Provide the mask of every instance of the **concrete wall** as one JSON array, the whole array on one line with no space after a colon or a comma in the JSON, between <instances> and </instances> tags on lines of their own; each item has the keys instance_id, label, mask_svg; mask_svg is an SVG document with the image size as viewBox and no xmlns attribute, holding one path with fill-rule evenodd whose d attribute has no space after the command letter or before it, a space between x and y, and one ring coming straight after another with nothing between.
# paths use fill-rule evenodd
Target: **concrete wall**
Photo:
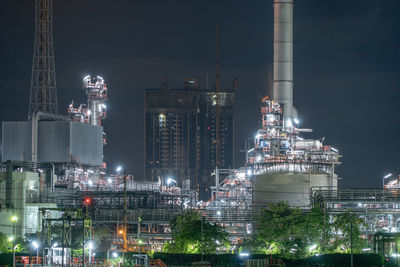
<instances>
[{"instance_id":1,"label":"concrete wall","mask_svg":"<svg viewBox=\"0 0 400 267\"><path fill-rule=\"evenodd\" d=\"M266 174L254 176L253 185L253 208L265 207L269 203L276 203L280 201L287 201L292 206L310 206L310 193L312 187L318 187L337 186L337 177L335 174L332 180L331 175L325 174L314 174L292 173L280 173L276 174Z\"/></svg>"}]
</instances>

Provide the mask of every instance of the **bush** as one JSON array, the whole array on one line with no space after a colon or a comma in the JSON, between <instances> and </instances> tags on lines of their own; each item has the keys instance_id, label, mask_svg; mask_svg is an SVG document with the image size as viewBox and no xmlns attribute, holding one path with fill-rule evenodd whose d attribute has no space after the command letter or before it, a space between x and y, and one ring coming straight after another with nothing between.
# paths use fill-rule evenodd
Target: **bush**
<instances>
[{"instance_id":1,"label":"bush","mask_svg":"<svg viewBox=\"0 0 400 267\"><path fill-rule=\"evenodd\" d=\"M341 267L350 267L351 255L349 254L325 254L327 255L316 256L304 259L295 260L291 260L285 259L284 261L287 267L317 266L336 267L336 266ZM381 267L384 263L384 259L381 255L377 254L373 254L369 253L370 254L354 254L353 260L354 262L354 267Z\"/></svg>"},{"instance_id":2,"label":"bush","mask_svg":"<svg viewBox=\"0 0 400 267\"><path fill-rule=\"evenodd\" d=\"M325 254L327 255L316 256L303 259L283 259L286 267L315 267L319 266L330 267L350 267L350 254ZM169 266L191 266L191 262L198 262L202 259L200 254L183 254L161 253L154 253L153 258L160 259ZM203 256L203 260L209 262L214 266L224 267L227 266L240 266L245 261L235 254L207 254ZM384 263L384 258L378 254L372 254L354 254L354 267L382 267ZM265 259L271 257L266 255L250 255L249 259ZM274 255L273 258L277 258Z\"/></svg>"},{"instance_id":3,"label":"bush","mask_svg":"<svg viewBox=\"0 0 400 267\"><path fill-rule=\"evenodd\" d=\"M201 254L183 254L161 253L154 253L153 258L160 259L169 266L172 265L176 265L191 266L191 262L197 262L201 261ZM203 261L209 262L214 266L239 266L241 261L238 255L232 254L207 254L203 255Z\"/></svg>"}]
</instances>

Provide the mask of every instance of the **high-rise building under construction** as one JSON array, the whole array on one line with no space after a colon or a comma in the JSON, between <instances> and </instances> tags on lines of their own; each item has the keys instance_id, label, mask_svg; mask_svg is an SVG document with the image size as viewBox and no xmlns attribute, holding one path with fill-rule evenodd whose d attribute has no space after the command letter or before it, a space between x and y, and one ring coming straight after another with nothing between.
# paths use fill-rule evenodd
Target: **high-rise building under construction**
<instances>
[{"instance_id":1,"label":"high-rise building under construction","mask_svg":"<svg viewBox=\"0 0 400 267\"><path fill-rule=\"evenodd\" d=\"M184 89L168 89L166 85L158 89L145 89L145 176L147 181L160 181L164 184L175 183L184 187L195 189L207 195L208 187L214 183L211 174L216 167L223 168L234 168L234 88L216 91L215 89L199 89L196 79L186 79Z\"/></svg>"}]
</instances>

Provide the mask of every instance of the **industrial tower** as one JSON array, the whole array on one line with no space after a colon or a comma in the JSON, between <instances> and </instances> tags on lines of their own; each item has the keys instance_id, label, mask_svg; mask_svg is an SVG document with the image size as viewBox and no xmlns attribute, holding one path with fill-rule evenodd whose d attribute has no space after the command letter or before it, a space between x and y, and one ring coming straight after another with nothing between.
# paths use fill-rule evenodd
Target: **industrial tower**
<instances>
[{"instance_id":1,"label":"industrial tower","mask_svg":"<svg viewBox=\"0 0 400 267\"><path fill-rule=\"evenodd\" d=\"M29 112L28 117L30 120L34 114L40 111L48 113L57 114L58 112L57 93L56 86L55 65L53 43L53 0L35 0L35 35L32 70L30 94Z\"/></svg>"},{"instance_id":2,"label":"industrial tower","mask_svg":"<svg viewBox=\"0 0 400 267\"><path fill-rule=\"evenodd\" d=\"M340 156L339 151L335 148L324 144L323 139L305 139L299 134L313 131L309 129L301 129L297 115L293 107L293 0L273 0L274 14L274 79L273 83L274 91L273 101L267 97L262 100L261 107L261 126L255 135L253 147L248 150L246 156L247 165L250 174L254 175L252 183L252 191L253 209L262 208L266 204L281 201L287 201L289 205L308 207L310 203L310 192L316 188L325 188L333 193L337 186L338 177L335 173L335 167L340 164L339 160Z\"/></svg>"}]
</instances>

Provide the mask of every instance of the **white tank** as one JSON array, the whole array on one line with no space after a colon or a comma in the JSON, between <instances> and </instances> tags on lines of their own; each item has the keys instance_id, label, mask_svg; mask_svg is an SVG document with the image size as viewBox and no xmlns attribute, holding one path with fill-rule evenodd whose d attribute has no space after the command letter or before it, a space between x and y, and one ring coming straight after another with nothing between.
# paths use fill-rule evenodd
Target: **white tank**
<instances>
[{"instance_id":1,"label":"white tank","mask_svg":"<svg viewBox=\"0 0 400 267\"><path fill-rule=\"evenodd\" d=\"M253 207L256 209L265 207L270 203L276 203L280 201L285 201L291 206L308 207L310 206L311 192L312 188L321 187L337 187L337 175L323 174L286 173L268 174L270 173L254 176L252 189L253 193Z\"/></svg>"}]
</instances>

